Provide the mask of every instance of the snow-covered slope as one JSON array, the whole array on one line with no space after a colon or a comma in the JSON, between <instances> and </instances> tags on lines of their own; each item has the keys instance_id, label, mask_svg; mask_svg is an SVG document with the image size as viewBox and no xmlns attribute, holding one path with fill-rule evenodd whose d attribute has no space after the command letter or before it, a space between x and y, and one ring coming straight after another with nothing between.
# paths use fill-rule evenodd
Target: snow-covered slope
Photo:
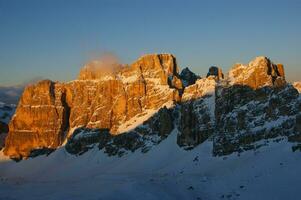
<instances>
[{"instance_id":1,"label":"snow-covered slope","mask_svg":"<svg viewBox=\"0 0 301 200\"><path fill-rule=\"evenodd\" d=\"M267 146L259 149L245 152L241 154L235 154L225 157L211 157L212 145L209 140L190 151L185 151L176 145L177 132L175 129L170 136L145 154L138 152L120 157L109 157L97 149L92 150L78 157L67 153L63 147L48 156L42 156L32 159L25 160L18 163L1 158L0 171L0 189L1 199L122 199L248 199L296 199L301 181L299 174L299 167L301 163L300 153L290 151L291 144L284 139L277 142L270 141Z\"/></svg>"}]
</instances>

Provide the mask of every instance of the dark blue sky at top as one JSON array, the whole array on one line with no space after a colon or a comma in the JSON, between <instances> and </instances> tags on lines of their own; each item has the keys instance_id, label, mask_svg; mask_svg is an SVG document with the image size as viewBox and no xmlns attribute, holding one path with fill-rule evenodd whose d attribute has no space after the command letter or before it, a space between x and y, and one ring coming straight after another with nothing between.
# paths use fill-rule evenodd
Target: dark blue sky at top
<instances>
[{"instance_id":1,"label":"dark blue sky at top","mask_svg":"<svg viewBox=\"0 0 301 200\"><path fill-rule=\"evenodd\" d=\"M195 72L204 76L211 65L219 65L225 72L236 62L247 63L256 56L263 55L270 57L274 62L282 62L286 67L287 78L292 81L301 79L301 1L297 0L239 0L182 1L132 0L85 0L0 0L0 85L12 85L17 84L41 77L61 81L74 79L84 63L93 58L104 53L112 53L118 56L122 63L131 63L143 54L168 52L175 55L181 68L189 67Z\"/></svg>"}]
</instances>

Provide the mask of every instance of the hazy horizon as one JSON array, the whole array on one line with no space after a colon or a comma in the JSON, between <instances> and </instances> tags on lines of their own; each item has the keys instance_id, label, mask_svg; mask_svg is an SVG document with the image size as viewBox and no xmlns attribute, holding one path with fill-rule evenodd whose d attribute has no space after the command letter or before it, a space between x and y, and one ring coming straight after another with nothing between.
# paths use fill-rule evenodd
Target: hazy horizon
<instances>
[{"instance_id":1,"label":"hazy horizon","mask_svg":"<svg viewBox=\"0 0 301 200\"><path fill-rule=\"evenodd\" d=\"M254 58L263 55L269 57L274 63L284 63L287 81L296 81L301 79L301 42L299 38L301 34L301 1L294 0L284 1L270 1L272 0L245 2L234 0L226 1L133 1L85 1L38 1L34 0L24 1L12 1L0 0L0 21L1 25L0 38L0 86L7 86L16 85L39 79L47 79L63 81L68 81L76 78L81 67L89 60L103 53L110 52L117 56L121 63L130 64L144 54L155 53L171 53L176 56L179 65L182 69L188 67L197 74L204 76L210 66L215 65L220 66L225 73L237 62L246 64Z\"/></svg>"}]
</instances>

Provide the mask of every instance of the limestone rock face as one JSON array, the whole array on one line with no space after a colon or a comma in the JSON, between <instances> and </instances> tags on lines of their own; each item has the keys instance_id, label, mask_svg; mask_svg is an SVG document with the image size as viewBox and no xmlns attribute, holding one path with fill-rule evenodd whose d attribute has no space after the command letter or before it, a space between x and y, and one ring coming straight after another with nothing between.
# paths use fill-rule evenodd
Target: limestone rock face
<instances>
[{"instance_id":1,"label":"limestone rock face","mask_svg":"<svg viewBox=\"0 0 301 200\"><path fill-rule=\"evenodd\" d=\"M67 92L67 104L71 107L70 114L70 129L84 126L90 128L108 128L112 134L118 134L124 131L124 126L120 131L119 127L126 122L137 115L146 115L151 110L157 110L164 105L171 105L180 100L180 92L183 88L181 80L179 78L177 65L174 56L167 54L161 54L157 55L147 55L142 57L131 65L120 67L115 71L113 76L106 75L106 78L101 77L97 77L93 80L89 79L73 81L65 85ZM89 77L82 73L79 77Z\"/></svg>"},{"instance_id":2,"label":"limestone rock face","mask_svg":"<svg viewBox=\"0 0 301 200\"><path fill-rule=\"evenodd\" d=\"M47 80L39 82L37 85L28 86L25 90L21 98L15 114L9 124L9 133L6 139L4 153L9 156L15 158L27 157L31 150L45 147L54 148L62 144L65 132L68 128L68 120L67 111L68 109L65 105L65 96L64 90L60 84Z\"/></svg>"},{"instance_id":3,"label":"limestone rock face","mask_svg":"<svg viewBox=\"0 0 301 200\"><path fill-rule=\"evenodd\" d=\"M163 106L173 106L175 102L180 101L180 94L183 89L183 85L178 73L179 70L174 56L170 54L160 54L156 55L147 55L142 57L137 61L130 65L123 66L119 65L111 64L107 67L103 67L99 68L95 62L90 63L82 69L79 76L79 80L72 81L67 83L56 83L49 81L43 81L26 88L21 98L15 115L10 123L10 130L6 141L4 153L11 157L19 158L28 156L32 150L44 148L55 148L61 145L66 138L78 127L96 128L109 130L111 134L118 134L128 130L139 122L131 121L131 118L140 119L144 119L149 113L158 111Z\"/></svg>"},{"instance_id":4,"label":"limestone rock face","mask_svg":"<svg viewBox=\"0 0 301 200\"><path fill-rule=\"evenodd\" d=\"M247 65L237 64L233 66L229 73L229 80L231 85L242 85L247 86L253 89L257 89L266 86L273 86L277 87L285 85L285 81L283 65L279 64L278 65L274 64L266 57L257 57Z\"/></svg>"}]
</instances>

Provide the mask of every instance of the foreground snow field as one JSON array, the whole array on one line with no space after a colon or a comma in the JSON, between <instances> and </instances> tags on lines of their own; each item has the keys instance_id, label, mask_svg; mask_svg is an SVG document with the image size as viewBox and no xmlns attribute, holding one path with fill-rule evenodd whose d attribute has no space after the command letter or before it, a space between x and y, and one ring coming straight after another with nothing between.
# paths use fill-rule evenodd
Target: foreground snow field
<instances>
[{"instance_id":1,"label":"foreground snow field","mask_svg":"<svg viewBox=\"0 0 301 200\"><path fill-rule=\"evenodd\" d=\"M130 153L122 157L109 157L96 148L78 157L68 154L63 147L46 157L42 156L26 160L16 163L1 155L0 168L0 199L70 199L74 200L79 199L166 199L250 199L299 199L298 195L300 190L301 178L299 172L301 161L300 152L292 152L291 145L284 139L279 142L270 141L268 145L255 150L223 157L211 157L212 144L209 140L190 151L185 151L176 145L176 134L175 130L168 138L152 148L148 153L144 154L140 152Z\"/></svg>"}]
</instances>

